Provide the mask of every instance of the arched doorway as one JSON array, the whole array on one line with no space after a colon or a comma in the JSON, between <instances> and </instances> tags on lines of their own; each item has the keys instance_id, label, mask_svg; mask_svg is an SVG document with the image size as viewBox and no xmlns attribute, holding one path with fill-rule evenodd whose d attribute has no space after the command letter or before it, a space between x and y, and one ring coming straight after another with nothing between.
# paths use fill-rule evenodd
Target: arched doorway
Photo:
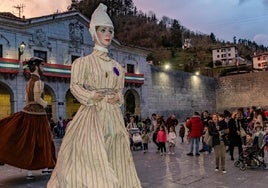
<instances>
[{"instance_id":1,"label":"arched doorway","mask_svg":"<svg viewBox=\"0 0 268 188\"><path fill-rule=\"evenodd\" d=\"M48 119L52 119L51 118L55 119L56 117L56 110L55 99L55 95L52 88L51 88L47 85L45 85L44 90L44 99L48 104L46 110Z\"/></svg>"},{"instance_id":2,"label":"arched doorway","mask_svg":"<svg viewBox=\"0 0 268 188\"><path fill-rule=\"evenodd\" d=\"M12 106L11 99L13 99L13 93L12 91L7 85L0 82L0 110L1 108L0 113L0 119L4 118L12 114L13 112Z\"/></svg>"},{"instance_id":3,"label":"arched doorway","mask_svg":"<svg viewBox=\"0 0 268 188\"><path fill-rule=\"evenodd\" d=\"M71 93L69 89L66 94L66 116L67 118L71 118L73 114L77 112L77 111L80 106L80 104L76 99Z\"/></svg>"},{"instance_id":4,"label":"arched doorway","mask_svg":"<svg viewBox=\"0 0 268 188\"><path fill-rule=\"evenodd\" d=\"M129 89L131 90L127 90L125 94L124 101L125 99L125 108L124 113L127 114L134 114L139 116L140 117L141 110L140 109L140 98L138 92L133 89Z\"/></svg>"}]
</instances>

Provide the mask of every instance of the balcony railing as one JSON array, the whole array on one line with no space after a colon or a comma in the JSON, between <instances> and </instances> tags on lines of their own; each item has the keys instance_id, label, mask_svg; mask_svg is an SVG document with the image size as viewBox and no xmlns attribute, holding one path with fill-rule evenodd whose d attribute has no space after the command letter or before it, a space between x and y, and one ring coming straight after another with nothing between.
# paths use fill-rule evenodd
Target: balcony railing
<instances>
[{"instance_id":1,"label":"balcony railing","mask_svg":"<svg viewBox=\"0 0 268 188\"><path fill-rule=\"evenodd\" d=\"M4 73L17 74L19 71L19 61L15 59L0 58L0 73Z\"/></svg>"},{"instance_id":2,"label":"balcony railing","mask_svg":"<svg viewBox=\"0 0 268 188\"><path fill-rule=\"evenodd\" d=\"M44 76L48 77L61 78L65 78L69 79L71 76L71 67L70 65L52 64L44 63ZM15 59L0 58L0 73L8 73L15 74L19 73L19 61ZM125 81L126 85L130 85L134 84L136 86L142 86L140 85L144 84L144 74L138 74L130 73L126 73L125 76ZM24 68L27 62L23 62Z\"/></svg>"}]
</instances>

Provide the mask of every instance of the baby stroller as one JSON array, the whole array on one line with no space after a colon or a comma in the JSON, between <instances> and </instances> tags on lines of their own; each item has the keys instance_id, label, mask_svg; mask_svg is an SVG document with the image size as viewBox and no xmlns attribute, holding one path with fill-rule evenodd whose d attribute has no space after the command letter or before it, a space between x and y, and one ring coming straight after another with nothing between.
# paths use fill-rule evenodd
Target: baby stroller
<instances>
[{"instance_id":1,"label":"baby stroller","mask_svg":"<svg viewBox=\"0 0 268 188\"><path fill-rule=\"evenodd\" d=\"M264 142L263 142L262 146L259 149L257 144L252 145L254 146L247 147L240 153L239 158L238 160L234 162L234 166L238 167L243 171L247 169L248 167L252 168L256 168L261 167L266 170L267 168L268 170L268 164L265 163L264 159L261 155L262 151L263 153L264 147L268 144Z\"/></svg>"},{"instance_id":2,"label":"baby stroller","mask_svg":"<svg viewBox=\"0 0 268 188\"><path fill-rule=\"evenodd\" d=\"M134 151L138 149L139 147L142 151L142 140L139 128L132 128L131 130L130 128L131 140L131 147L133 151L134 149Z\"/></svg>"}]
</instances>

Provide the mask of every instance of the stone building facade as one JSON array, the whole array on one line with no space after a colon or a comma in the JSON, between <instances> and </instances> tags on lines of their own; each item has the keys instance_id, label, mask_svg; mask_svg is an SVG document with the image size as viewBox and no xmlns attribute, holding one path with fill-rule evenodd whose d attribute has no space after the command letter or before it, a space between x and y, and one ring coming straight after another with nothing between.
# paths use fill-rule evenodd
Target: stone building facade
<instances>
[{"instance_id":1,"label":"stone building facade","mask_svg":"<svg viewBox=\"0 0 268 188\"><path fill-rule=\"evenodd\" d=\"M88 30L89 20L77 11L68 11L63 13L49 15L35 18L25 19L18 18L8 13L0 13L0 119L20 110L25 106L24 92L27 79L23 66L25 61L33 56L38 56L46 60L44 82L45 80L45 100L48 101L49 107L47 110L48 116L57 119L61 116L63 118L70 118L72 114L79 108L79 104L72 95L69 89L70 75L71 65L75 58L89 54L93 50L93 45L90 34ZM174 71L155 66L146 62L146 58L150 51L146 49L121 45L118 41L114 40L110 48L110 55L125 67L127 71L125 81L124 95L125 103L122 107L123 113L135 114L143 118L150 117L152 113L158 113L166 118L171 114L175 114L179 120L184 120L186 116L191 116L194 111L202 111L207 110L210 112L222 111L225 109L234 109L238 107L247 107L252 105L268 107L266 89L268 82L267 72L263 72L229 76L216 79L210 77L200 76L180 71ZM23 41L25 48L23 53L19 53L19 48Z\"/></svg>"},{"instance_id":2,"label":"stone building facade","mask_svg":"<svg viewBox=\"0 0 268 188\"><path fill-rule=\"evenodd\" d=\"M41 57L46 61L44 78L45 84L45 99L49 105L47 110L49 117L53 117L55 120L59 117L68 118L78 109L79 105L70 92L69 87L71 63L77 58L89 54L93 49L93 43L88 28L89 24L89 20L79 12L75 11L67 11L67 12L27 19L19 18L9 13L0 13L0 108L1 106L0 118L6 117L12 113L19 111L23 108L25 104L24 93L27 80L26 74L27 70L24 67L24 62L33 56ZM131 102L134 100L139 101L142 95L142 86L146 78L145 73L149 67L146 62L146 58L149 51L141 48L134 48L122 45L114 39L110 48L110 55L124 66L127 70L125 84L125 99ZM141 114L142 105L139 102L127 110L133 111L130 113ZM21 43L25 46L24 51L20 48ZM126 105L121 109L126 113ZM133 95L134 99L130 100Z\"/></svg>"}]
</instances>

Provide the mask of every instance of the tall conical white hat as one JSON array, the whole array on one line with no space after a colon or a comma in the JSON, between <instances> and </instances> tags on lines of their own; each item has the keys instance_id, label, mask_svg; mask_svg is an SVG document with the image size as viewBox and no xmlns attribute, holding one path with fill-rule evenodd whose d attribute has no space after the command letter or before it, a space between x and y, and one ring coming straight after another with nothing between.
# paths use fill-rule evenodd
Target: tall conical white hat
<instances>
[{"instance_id":1,"label":"tall conical white hat","mask_svg":"<svg viewBox=\"0 0 268 188\"><path fill-rule=\"evenodd\" d=\"M107 6L101 3L100 3L98 7L96 8L91 17L90 23L90 27L89 30L91 34L93 42L96 36L97 39L96 32L96 26L106 26L113 27L113 24L108 14L107 13Z\"/></svg>"}]
</instances>

